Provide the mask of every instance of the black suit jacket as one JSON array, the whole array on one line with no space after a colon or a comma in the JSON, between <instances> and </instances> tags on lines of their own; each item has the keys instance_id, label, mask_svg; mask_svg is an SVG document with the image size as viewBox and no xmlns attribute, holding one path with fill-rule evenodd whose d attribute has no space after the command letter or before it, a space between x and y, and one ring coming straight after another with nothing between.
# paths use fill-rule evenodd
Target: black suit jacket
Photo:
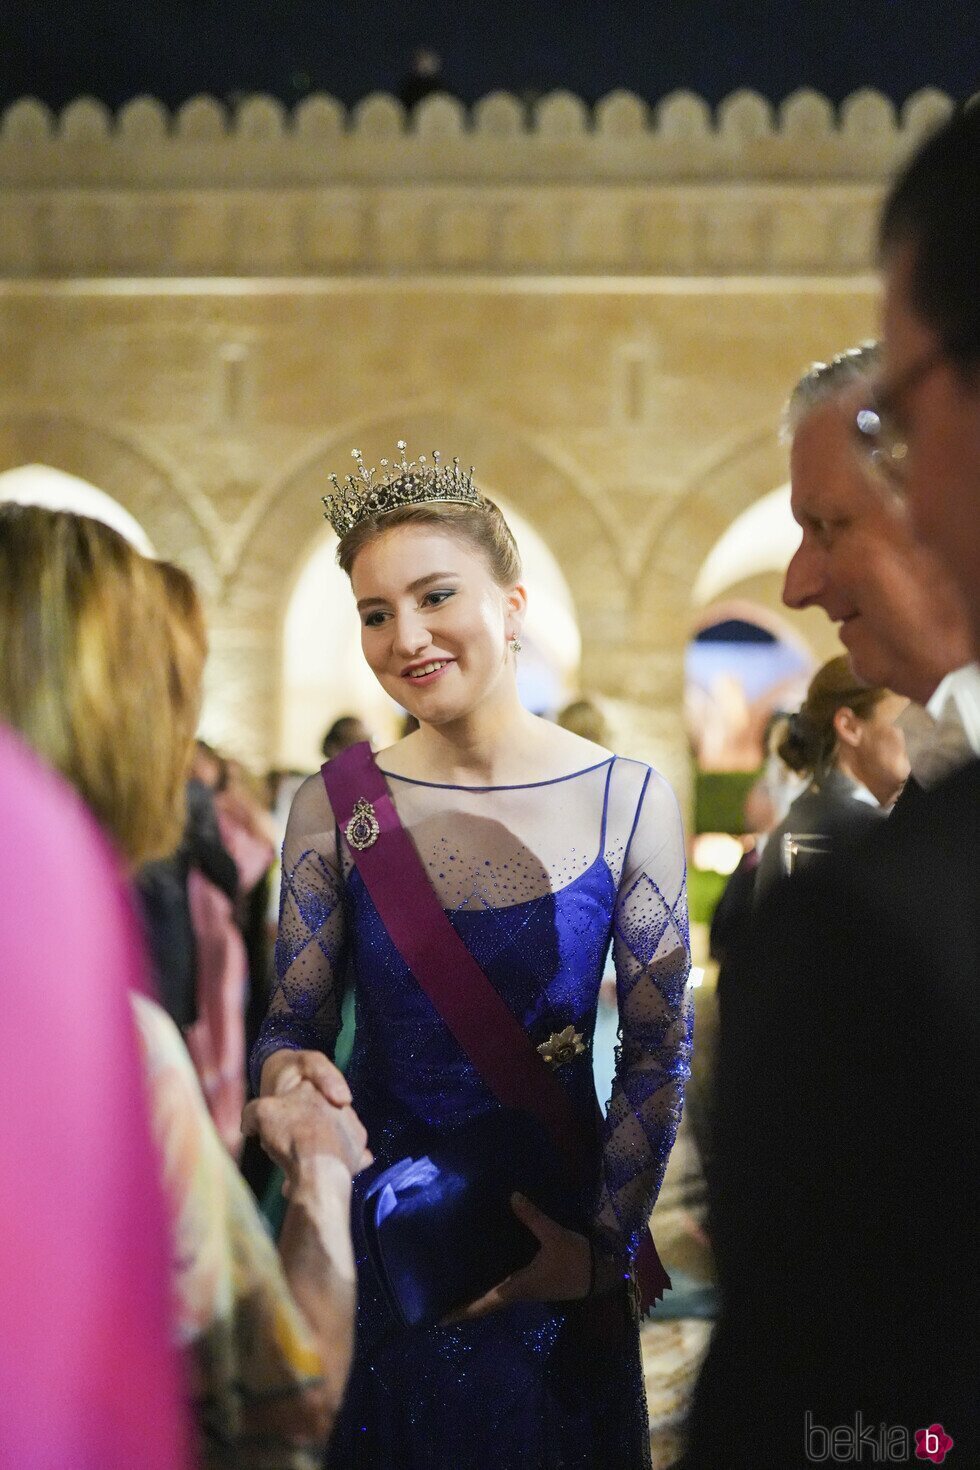
<instances>
[{"instance_id":1,"label":"black suit jacket","mask_svg":"<svg viewBox=\"0 0 980 1470\"><path fill-rule=\"evenodd\" d=\"M873 805L855 795L856 784L833 766L813 780L791 805L785 818L769 835L759 866L754 892L754 903L759 904L785 873L783 854L783 837L788 834L817 834L828 839L832 853L837 853L869 833L876 824L887 817L887 811L879 805Z\"/></svg>"},{"instance_id":2,"label":"black suit jacket","mask_svg":"<svg viewBox=\"0 0 980 1470\"><path fill-rule=\"evenodd\" d=\"M956 1443L949 1464L980 1467L980 1240L977 1191L980 1180L980 762L976 762L892 817L842 859L779 886L759 912L740 978L738 1006L727 1011L720 1040L713 1220L724 1309L695 1395L685 1470L788 1470L807 1465L806 1418L821 1427L882 1424L907 1428L914 1466L914 1430L940 1422Z\"/></svg>"}]
</instances>

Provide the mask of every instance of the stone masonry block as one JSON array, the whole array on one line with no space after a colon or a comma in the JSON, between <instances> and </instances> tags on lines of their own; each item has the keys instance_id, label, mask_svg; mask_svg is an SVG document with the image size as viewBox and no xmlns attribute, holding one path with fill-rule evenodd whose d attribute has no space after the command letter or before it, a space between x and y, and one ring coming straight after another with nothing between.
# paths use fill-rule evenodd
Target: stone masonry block
<instances>
[{"instance_id":1,"label":"stone masonry block","mask_svg":"<svg viewBox=\"0 0 980 1470\"><path fill-rule=\"evenodd\" d=\"M434 220L433 245L436 258L442 265L464 267L486 266L490 256L493 237L493 212L490 208L476 204L461 204L442 209Z\"/></svg>"},{"instance_id":2,"label":"stone masonry block","mask_svg":"<svg viewBox=\"0 0 980 1470\"><path fill-rule=\"evenodd\" d=\"M430 259L429 242L432 226L432 212L427 202L408 191L381 198L371 215L371 236L369 248L372 257L382 266L401 268L416 267Z\"/></svg>"},{"instance_id":3,"label":"stone masonry block","mask_svg":"<svg viewBox=\"0 0 980 1470\"><path fill-rule=\"evenodd\" d=\"M568 212L566 227L566 247L568 263L574 267L605 269L625 269L629 263L633 247L632 215L628 208L617 200L601 199L594 202L582 202Z\"/></svg>"},{"instance_id":4,"label":"stone masonry block","mask_svg":"<svg viewBox=\"0 0 980 1470\"><path fill-rule=\"evenodd\" d=\"M296 206L292 201L284 200L275 212L269 209L264 199L238 201L231 206L230 237L231 264L235 270L261 274L265 271L276 273L287 270L295 254L295 241L297 230Z\"/></svg>"},{"instance_id":5,"label":"stone masonry block","mask_svg":"<svg viewBox=\"0 0 980 1470\"><path fill-rule=\"evenodd\" d=\"M175 271L188 273L216 271L226 265L228 257L228 202L222 197L216 197L203 193L179 199L174 210L173 258Z\"/></svg>"},{"instance_id":6,"label":"stone masonry block","mask_svg":"<svg viewBox=\"0 0 980 1470\"><path fill-rule=\"evenodd\" d=\"M521 268L544 269L548 264L564 257L563 241L567 211L559 205L549 202L529 200L514 205L505 212L501 224L501 264Z\"/></svg>"},{"instance_id":7,"label":"stone masonry block","mask_svg":"<svg viewBox=\"0 0 980 1470\"><path fill-rule=\"evenodd\" d=\"M751 199L741 199L730 195L725 198L715 198L701 210L701 227L699 245L702 266L725 272L733 272L750 269L759 261L765 236L765 212L757 202Z\"/></svg>"},{"instance_id":8,"label":"stone masonry block","mask_svg":"<svg viewBox=\"0 0 980 1470\"><path fill-rule=\"evenodd\" d=\"M641 268L657 272L690 269L690 263L697 258L697 243L701 229L698 209L693 200L663 190L659 196L655 196L638 208L635 217L635 247Z\"/></svg>"},{"instance_id":9,"label":"stone masonry block","mask_svg":"<svg viewBox=\"0 0 980 1470\"><path fill-rule=\"evenodd\" d=\"M775 269L818 269L825 265L830 247L828 211L822 201L801 199L785 203L770 213L770 266Z\"/></svg>"},{"instance_id":10,"label":"stone masonry block","mask_svg":"<svg viewBox=\"0 0 980 1470\"><path fill-rule=\"evenodd\" d=\"M360 196L351 192L316 200L306 211L301 228L302 249L304 260L314 267L332 268L355 267L362 262L364 250L365 226L363 203Z\"/></svg>"},{"instance_id":11,"label":"stone masonry block","mask_svg":"<svg viewBox=\"0 0 980 1470\"><path fill-rule=\"evenodd\" d=\"M8 197L0 211L0 274L6 273L16 276L29 273L36 267L38 258L37 207L32 202Z\"/></svg>"}]
</instances>

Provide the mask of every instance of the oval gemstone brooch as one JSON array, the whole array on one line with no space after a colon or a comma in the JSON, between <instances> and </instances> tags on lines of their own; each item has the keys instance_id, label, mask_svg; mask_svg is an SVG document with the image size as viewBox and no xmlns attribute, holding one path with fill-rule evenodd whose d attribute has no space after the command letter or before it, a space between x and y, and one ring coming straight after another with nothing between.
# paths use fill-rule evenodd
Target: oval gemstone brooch
<instances>
[{"instance_id":1,"label":"oval gemstone brooch","mask_svg":"<svg viewBox=\"0 0 980 1470\"><path fill-rule=\"evenodd\" d=\"M356 803L352 815L345 828L345 836L351 847L359 851L369 848L376 842L380 834L380 829L373 804L360 798Z\"/></svg>"}]
</instances>

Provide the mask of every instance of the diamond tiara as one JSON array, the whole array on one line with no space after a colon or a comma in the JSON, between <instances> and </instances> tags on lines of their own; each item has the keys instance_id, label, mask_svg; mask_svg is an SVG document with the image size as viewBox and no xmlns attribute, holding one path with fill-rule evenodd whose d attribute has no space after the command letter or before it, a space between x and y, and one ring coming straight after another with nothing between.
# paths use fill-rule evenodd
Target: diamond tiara
<instances>
[{"instance_id":1,"label":"diamond tiara","mask_svg":"<svg viewBox=\"0 0 980 1470\"><path fill-rule=\"evenodd\" d=\"M482 508L486 503L484 496L474 487L472 466L468 472L461 470L458 456L447 466L442 465L439 451L433 451L431 462L422 454L417 462L406 459L406 441L399 440L397 446L401 459L390 462L381 458L381 475L373 468L365 467L360 449L351 450L357 465L357 474L346 476L342 485L336 475L329 476L336 492L322 497L326 516L337 535L342 538L364 519L385 514L401 507L436 502L454 502Z\"/></svg>"}]
</instances>

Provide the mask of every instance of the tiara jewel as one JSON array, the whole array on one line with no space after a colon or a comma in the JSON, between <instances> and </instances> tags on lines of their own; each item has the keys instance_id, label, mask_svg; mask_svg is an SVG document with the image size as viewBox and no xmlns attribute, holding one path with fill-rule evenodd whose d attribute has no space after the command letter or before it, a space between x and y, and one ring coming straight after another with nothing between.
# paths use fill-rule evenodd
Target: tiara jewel
<instances>
[{"instance_id":1,"label":"tiara jewel","mask_svg":"<svg viewBox=\"0 0 980 1470\"><path fill-rule=\"evenodd\" d=\"M407 460L405 440L399 440L397 446L399 457L391 462L381 458L381 472L365 467L360 449L351 450L357 472L346 476L342 485L336 475L329 476L335 492L322 497L326 516L337 535L342 538L364 519L381 515L402 507L433 502L452 502L484 507L485 499L473 483L473 469L462 471L458 456L447 466L442 464L440 451L433 451L431 462L422 454L416 462Z\"/></svg>"}]
</instances>

